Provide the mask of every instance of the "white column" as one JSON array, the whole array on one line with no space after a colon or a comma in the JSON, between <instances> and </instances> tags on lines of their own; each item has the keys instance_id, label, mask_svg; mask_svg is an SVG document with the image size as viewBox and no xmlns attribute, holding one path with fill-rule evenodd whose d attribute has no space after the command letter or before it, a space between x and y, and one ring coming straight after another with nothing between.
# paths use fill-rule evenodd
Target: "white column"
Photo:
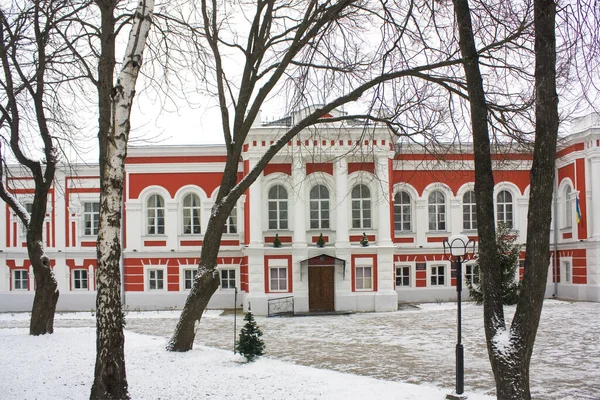
<instances>
[{"instance_id":1,"label":"white column","mask_svg":"<svg viewBox=\"0 0 600 400\"><path fill-rule=\"evenodd\" d=\"M299 153L294 160L292 166L293 199L290 203L294 210L293 213L294 217L293 226L293 247L307 247L306 236L306 214L305 189L306 167Z\"/></svg>"},{"instance_id":2,"label":"white column","mask_svg":"<svg viewBox=\"0 0 600 400\"><path fill-rule=\"evenodd\" d=\"M595 156L590 159L590 165L591 167L589 172L591 188L591 198L586 198L586 213L591 217L586 220L591 224L591 235L593 238L600 239L600 177L600 156ZM580 193L580 202L582 197L586 196L586 193ZM587 215L582 215L582 218L587 218Z\"/></svg>"},{"instance_id":3,"label":"white column","mask_svg":"<svg viewBox=\"0 0 600 400\"><path fill-rule=\"evenodd\" d=\"M250 205L250 226L246 228L250 230L250 240L249 247L262 247L263 243L263 234L262 227L263 223L262 210L262 183L263 175L261 173L250 187L250 199L249 197ZM256 160L250 158L250 170L255 166Z\"/></svg>"},{"instance_id":4,"label":"white column","mask_svg":"<svg viewBox=\"0 0 600 400\"><path fill-rule=\"evenodd\" d=\"M450 209L447 215L446 219L449 224L448 231L450 236L454 234L460 234L463 229L463 224L462 203L462 199L457 197L453 197L449 199Z\"/></svg>"},{"instance_id":5,"label":"white column","mask_svg":"<svg viewBox=\"0 0 600 400\"><path fill-rule=\"evenodd\" d=\"M336 161L334 167L335 167L334 176L335 174L337 204L336 209L337 216L336 239L336 247L345 247L349 246L348 207L348 164L346 158L341 158Z\"/></svg>"},{"instance_id":6,"label":"white column","mask_svg":"<svg viewBox=\"0 0 600 400\"><path fill-rule=\"evenodd\" d=\"M427 238L426 233L429 232L429 228L428 203L427 198L417 198L415 202L415 219L414 223L416 226L416 246L427 246Z\"/></svg>"},{"instance_id":7,"label":"white column","mask_svg":"<svg viewBox=\"0 0 600 400\"><path fill-rule=\"evenodd\" d=\"M34 267L30 266L28 272L28 283L29 291L35 291L35 287L36 288L34 275L33 268Z\"/></svg>"},{"instance_id":8,"label":"white column","mask_svg":"<svg viewBox=\"0 0 600 400\"><path fill-rule=\"evenodd\" d=\"M168 199L166 205L165 226L166 242L166 249L177 249L179 244L178 236L180 231L179 232L180 220L178 204L175 200Z\"/></svg>"},{"instance_id":9,"label":"white column","mask_svg":"<svg viewBox=\"0 0 600 400\"><path fill-rule=\"evenodd\" d=\"M9 291L10 287L10 269L6 264L5 257L2 255L0 255L0 266L4 266L0 281L0 292L2 292Z\"/></svg>"},{"instance_id":10,"label":"white column","mask_svg":"<svg viewBox=\"0 0 600 400\"><path fill-rule=\"evenodd\" d=\"M377 245L383 245L390 246L393 244L391 238L391 227L390 204L389 181L389 171L388 166L389 158L387 154L384 156L378 156L376 159L376 174L378 181L380 199L378 209L378 226Z\"/></svg>"},{"instance_id":11,"label":"white column","mask_svg":"<svg viewBox=\"0 0 600 400\"><path fill-rule=\"evenodd\" d=\"M89 265L88 268L88 290L90 291L94 291L95 279L95 275L93 265Z\"/></svg>"}]
</instances>

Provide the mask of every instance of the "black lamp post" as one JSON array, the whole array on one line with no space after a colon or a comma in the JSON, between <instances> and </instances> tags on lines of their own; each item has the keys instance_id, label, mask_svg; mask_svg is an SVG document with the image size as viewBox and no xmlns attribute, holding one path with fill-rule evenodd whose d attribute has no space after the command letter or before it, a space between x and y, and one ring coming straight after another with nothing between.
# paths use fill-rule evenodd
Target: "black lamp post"
<instances>
[{"instance_id":1,"label":"black lamp post","mask_svg":"<svg viewBox=\"0 0 600 400\"><path fill-rule=\"evenodd\" d=\"M462 263L473 258L475 253L475 242L467 237L466 235L453 235L444 241L444 254L447 259L451 261L451 269L456 271L457 307L457 333L456 356L456 384L455 393L446 395L446 399L453 400L465 399L464 390L464 354L462 342L462 329L461 325L462 315L461 303L462 283Z\"/></svg>"}]
</instances>

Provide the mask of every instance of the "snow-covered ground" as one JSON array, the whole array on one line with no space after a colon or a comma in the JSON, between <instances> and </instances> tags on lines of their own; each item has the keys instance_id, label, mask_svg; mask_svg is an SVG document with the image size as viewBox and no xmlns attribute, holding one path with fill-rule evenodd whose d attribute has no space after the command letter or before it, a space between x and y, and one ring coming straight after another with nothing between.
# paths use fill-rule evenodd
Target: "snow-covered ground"
<instances>
[{"instance_id":1,"label":"snow-covered ground","mask_svg":"<svg viewBox=\"0 0 600 400\"><path fill-rule=\"evenodd\" d=\"M426 304L392 313L374 313L327 317L271 318L256 317L258 324L265 331L266 356L251 364L244 364L241 357L232 355L234 315L209 311L204 316L197 330L197 344L194 351L182 354L165 352L164 346L179 316L177 311L139 313L130 311L127 316L126 349L127 372L132 399L224 399L232 397L247 399L443 399L454 387L454 346L456 338L456 308L453 303ZM0 399L81 399L89 397L95 354L94 316L89 313L57 313L55 334L42 337L28 336L28 314L0 314ZM532 394L535 399L600 399L600 304L546 301L531 367ZM465 385L470 400L492 399L494 388L483 337L481 307L467 303L463 308L463 341L465 345ZM242 315L238 313L237 330L242 326Z\"/></svg>"}]
</instances>

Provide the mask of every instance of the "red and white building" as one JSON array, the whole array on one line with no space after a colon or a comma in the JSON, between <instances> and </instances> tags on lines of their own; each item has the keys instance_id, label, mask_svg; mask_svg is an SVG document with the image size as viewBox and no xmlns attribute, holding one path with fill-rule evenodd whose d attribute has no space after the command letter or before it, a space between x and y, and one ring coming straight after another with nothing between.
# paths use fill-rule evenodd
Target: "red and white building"
<instances>
[{"instance_id":1,"label":"red and white building","mask_svg":"<svg viewBox=\"0 0 600 400\"><path fill-rule=\"evenodd\" d=\"M350 311L396 311L398 302L454 300L456 279L443 253L442 242L451 235L464 234L476 239L473 156L455 151L433 155L414 145L396 146L385 128L329 124L304 131L279 153L240 200L225 226L218 263L221 285L208 305L213 308L233 308L235 292L238 288L238 305L251 306L255 314L267 314L268 299L293 297L296 312L323 310ZM161 146L131 147L127 159L124 203L123 274L124 301L130 309L182 307L196 270L208 218L218 191L226 156L224 145L209 146ZM600 302L600 115L593 114L573 122L570 135L562 141L557 156L557 178L547 296ZM95 308L96 237L99 206L99 176L97 166L72 166L59 170L49 196L44 243L60 288L59 310L87 310ZM0 219L0 311L30 311L34 289L33 274L27 255L23 228L6 203ZM494 155L496 220L510 223L520 243L525 243L531 154L515 152ZM253 127L239 164L240 177L247 173L296 115L287 119ZM25 176L14 175L5 182L26 206L32 202L33 182ZM462 279L478 279L476 269L467 262ZM321 233L327 243L323 248L315 245ZM272 245L276 235L283 244L277 249ZM365 233L369 246L359 244Z\"/></svg>"}]
</instances>

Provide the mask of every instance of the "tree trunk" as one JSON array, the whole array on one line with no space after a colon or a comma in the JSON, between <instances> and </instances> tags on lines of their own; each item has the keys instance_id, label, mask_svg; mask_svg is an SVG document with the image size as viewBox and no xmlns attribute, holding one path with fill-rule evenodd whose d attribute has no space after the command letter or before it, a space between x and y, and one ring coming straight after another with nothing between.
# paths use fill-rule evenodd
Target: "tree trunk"
<instances>
[{"instance_id":1,"label":"tree trunk","mask_svg":"<svg viewBox=\"0 0 600 400\"><path fill-rule=\"evenodd\" d=\"M469 7L467 0L454 0L462 53L470 100L475 159L475 184L476 194L480 261L484 299L484 321L488 351L496 384L497 398L503 400L530 399L529 367L542 307L547 276L552 197L555 167L554 163L558 128L558 119L555 74L556 55L554 25L556 6L552 0L535 0L536 102L536 135L530 181L530 192L528 216L525 270L516 312L508 334L508 344L504 339L498 340L506 331L501 292L501 277L499 268L494 268L495 243L491 233L495 228L493 202L493 180L486 115L487 108L474 40Z\"/></svg>"},{"instance_id":2,"label":"tree trunk","mask_svg":"<svg viewBox=\"0 0 600 400\"><path fill-rule=\"evenodd\" d=\"M30 323L30 335L36 335L49 334L53 333L53 325L56 307L59 296L58 286L48 258L45 256L41 239L41 235L31 235L28 231L28 236L39 236L41 240L34 240L28 239L28 251L30 260L33 268L35 280L35 292Z\"/></svg>"},{"instance_id":3,"label":"tree trunk","mask_svg":"<svg viewBox=\"0 0 600 400\"><path fill-rule=\"evenodd\" d=\"M210 299L219 286L220 282L216 267L222 233L222 228L226 218L235 204L235 200L230 208L220 207L216 213L214 209L208 225L202 248L198 272L191 290L187 298L179 320L173 335L167 346L167 350L172 351L184 352L192 349L195 336L195 331L196 323L200 321L202 314L206 308Z\"/></svg>"},{"instance_id":4,"label":"tree trunk","mask_svg":"<svg viewBox=\"0 0 600 400\"><path fill-rule=\"evenodd\" d=\"M497 267L495 256L497 252L494 211L494 182L488 124L488 110L472 27L471 14L467 0L453 0L459 35L459 41L468 88L470 105L474 155L476 207L478 232L478 253L480 269L482 277L481 281L484 303L484 322L486 338L488 345L488 355L495 371L491 341L499 330L505 330L502 293L502 278L501 269Z\"/></svg>"},{"instance_id":5,"label":"tree trunk","mask_svg":"<svg viewBox=\"0 0 600 400\"><path fill-rule=\"evenodd\" d=\"M36 335L49 334L53 333L53 325L56 307L59 296L58 285L51 267L49 258L45 256L43 240L44 221L46 213L47 196L51 183L45 182L39 175L35 178L36 186L30 219L27 229L27 241L28 255L33 269L35 280L35 292L31 315L30 326L30 335Z\"/></svg>"},{"instance_id":6,"label":"tree trunk","mask_svg":"<svg viewBox=\"0 0 600 400\"><path fill-rule=\"evenodd\" d=\"M112 6L101 7L103 28L102 37L108 47L99 64L99 74L103 74L99 90L101 114L99 131L101 196L99 232L97 242L98 265L97 270L97 349L94 381L89 399L129 399L126 376L124 352L124 317L121 306L121 221L125 159L127 152L127 144L130 131L130 115L135 94L135 85L142 63L142 56L150 26L154 4L153 0L145 0L138 4L122 67L117 80L117 84L110 93L106 89L106 82L112 82L112 71L109 67L114 64L114 19ZM111 92L110 115L106 109L106 98Z\"/></svg>"},{"instance_id":7,"label":"tree trunk","mask_svg":"<svg viewBox=\"0 0 600 400\"><path fill-rule=\"evenodd\" d=\"M555 172L555 161L559 119L558 114L558 96L556 90L556 50L555 27L556 5L553 0L534 0L535 47L536 133L532 168L530 174L530 192L528 214L526 253L522 287L511 327L510 338L510 358L499 352L496 375L497 399L531 399L529 383L529 367L542 309L547 278L550 253L550 243L551 211Z\"/></svg>"}]
</instances>

